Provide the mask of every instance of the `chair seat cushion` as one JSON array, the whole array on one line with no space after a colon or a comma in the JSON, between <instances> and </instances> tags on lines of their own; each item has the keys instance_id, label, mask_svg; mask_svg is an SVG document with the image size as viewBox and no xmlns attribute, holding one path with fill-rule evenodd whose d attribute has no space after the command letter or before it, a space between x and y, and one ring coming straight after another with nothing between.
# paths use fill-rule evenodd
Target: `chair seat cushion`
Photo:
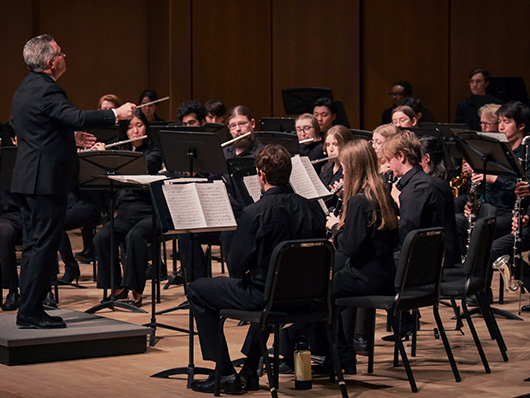
<instances>
[{"instance_id":1,"label":"chair seat cushion","mask_svg":"<svg viewBox=\"0 0 530 398\"><path fill-rule=\"evenodd\" d=\"M299 310L291 312L284 312L274 311L270 312L266 320L265 325L271 325L287 323L308 322L328 321L328 313L324 308L317 309L313 307L311 309L305 310ZM233 309L225 309L220 311L220 317L247 321L253 323L260 323L264 311L249 311Z\"/></svg>"},{"instance_id":2,"label":"chair seat cushion","mask_svg":"<svg viewBox=\"0 0 530 398\"><path fill-rule=\"evenodd\" d=\"M440 286L442 296L462 296L465 291L466 278L456 278L453 280L447 281L443 280ZM472 277L470 283L468 294L470 296L478 292L483 290L485 287L485 282L483 278L477 277Z\"/></svg>"},{"instance_id":3,"label":"chair seat cushion","mask_svg":"<svg viewBox=\"0 0 530 398\"><path fill-rule=\"evenodd\" d=\"M395 295L375 295L371 296L363 296L342 298L338 298L335 302L337 306L346 306L366 308L375 308L391 310L395 304ZM437 301L437 293L432 291L432 287L425 289L408 289L405 294L402 295L397 310L405 310L414 309L422 307L434 305Z\"/></svg>"}]
</instances>

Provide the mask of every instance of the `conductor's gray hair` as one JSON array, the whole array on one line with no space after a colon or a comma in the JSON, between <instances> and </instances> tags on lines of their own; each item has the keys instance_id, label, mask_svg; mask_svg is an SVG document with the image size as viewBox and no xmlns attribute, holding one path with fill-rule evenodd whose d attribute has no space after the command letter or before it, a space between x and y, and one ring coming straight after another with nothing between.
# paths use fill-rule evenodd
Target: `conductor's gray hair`
<instances>
[{"instance_id":1,"label":"conductor's gray hair","mask_svg":"<svg viewBox=\"0 0 530 398\"><path fill-rule=\"evenodd\" d=\"M52 36L46 34L42 34L31 39L26 43L23 49L23 56L24 60L27 65L29 70L33 72L41 72L45 70L47 61L55 59L56 53L50 42L54 41Z\"/></svg>"}]
</instances>

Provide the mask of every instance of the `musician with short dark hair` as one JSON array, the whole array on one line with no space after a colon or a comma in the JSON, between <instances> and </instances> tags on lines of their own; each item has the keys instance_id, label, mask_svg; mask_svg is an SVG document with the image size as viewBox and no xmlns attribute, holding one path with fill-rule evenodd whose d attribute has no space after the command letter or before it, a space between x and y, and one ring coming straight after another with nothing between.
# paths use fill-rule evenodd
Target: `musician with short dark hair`
<instances>
[{"instance_id":1,"label":"musician with short dark hair","mask_svg":"<svg viewBox=\"0 0 530 398\"><path fill-rule=\"evenodd\" d=\"M206 122L211 123L217 123L224 124L226 117L226 109L224 104L219 100L210 100L205 103L205 111L206 117L205 115Z\"/></svg>"},{"instance_id":2,"label":"musician with short dark hair","mask_svg":"<svg viewBox=\"0 0 530 398\"><path fill-rule=\"evenodd\" d=\"M320 238L325 237L325 216L318 205L294 193L288 185L289 178L292 168L290 156L286 149L278 145L267 145L256 154L257 177L264 196L261 199L243 210L227 261L230 277L203 278L192 282L188 289L188 298L191 311L196 318L203 359L215 361L218 347L219 310L227 308L250 310L258 310L264 308L263 293L271 254L275 246L282 241L293 239ZM257 389L259 381L257 370L261 353L257 337L258 329L255 325L249 329L250 341L248 355L242 371L246 389ZM235 370L230 359L226 342L223 342L222 360L219 364L221 375L221 391L228 393L237 393L242 391L241 379ZM214 385L213 373L205 382L193 382L192 390L213 393Z\"/></svg>"},{"instance_id":3,"label":"musician with short dark hair","mask_svg":"<svg viewBox=\"0 0 530 398\"><path fill-rule=\"evenodd\" d=\"M205 121L206 114L204 106L199 102L195 100L193 100L182 103L177 112L177 116L183 126L199 126L204 125Z\"/></svg>"}]
</instances>

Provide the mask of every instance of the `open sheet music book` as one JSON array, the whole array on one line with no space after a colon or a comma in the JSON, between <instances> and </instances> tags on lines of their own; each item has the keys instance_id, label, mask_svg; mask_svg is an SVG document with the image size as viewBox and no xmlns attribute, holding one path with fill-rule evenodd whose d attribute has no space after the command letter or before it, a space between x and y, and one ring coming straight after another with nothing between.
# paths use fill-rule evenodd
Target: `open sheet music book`
<instances>
[{"instance_id":1,"label":"open sheet music book","mask_svg":"<svg viewBox=\"0 0 530 398\"><path fill-rule=\"evenodd\" d=\"M309 158L307 157L297 155L291 158L292 164L292 171L289 182L295 192L301 196L310 199L316 199L331 196L330 192L324 185L317 174Z\"/></svg>"},{"instance_id":2,"label":"open sheet music book","mask_svg":"<svg viewBox=\"0 0 530 398\"><path fill-rule=\"evenodd\" d=\"M151 185L154 199L164 232L178 233L233 230L238 227L233 213L225 186L222 181L213 181L215 182L199 183L169 184L162 182L156 183Z\"/></svg>"},{"instance_id":3,"label":"open sheet music book","mask_svg":"<svg viewBox=\"0 0 530 398\"><path fill-rule=\"evenodd\" d=\"M122 183L127 183L143 185L147 185L153 182L166 179L167 177L163 175L109 175L108 178Z\"/></svg>"}]
</instances>

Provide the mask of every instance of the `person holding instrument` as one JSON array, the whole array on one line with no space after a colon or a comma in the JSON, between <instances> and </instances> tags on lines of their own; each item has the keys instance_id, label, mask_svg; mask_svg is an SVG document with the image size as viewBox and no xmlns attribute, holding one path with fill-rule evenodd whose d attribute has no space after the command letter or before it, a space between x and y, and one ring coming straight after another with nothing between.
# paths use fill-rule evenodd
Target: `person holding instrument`
<instances>
[{"instance_id":1,"label":"person holding instrument","mask_svg":"<svg viewBox=\"0 0 530 398\"><path fill-rule=\"evenodd\" d=\"M23 56L30 72L14 95L12 104L14 124L18 139L18 150L12 180L11 192L18 193L24 222L24 246L22 256L20 285L21 291L17 325L26 328L63 328L67 326L60 317L50 317L44 310L42 303L49 289L61 234L64 227L67 194L74 182L75 167L77 163L75 131L114 125L117 119L129 119L137 109L135 104L127 103L115 110L81 111L69 101L64 91L56 82L66 70L65 54L55 40L50 35L40 35L29 40L24 47Z\"/></svg>"},{"instance_id":2,"label":"person holding instrument","mask_svg":"<svg viewBox=\"0 0 530 398\"><path fill-rule=\"evenodd\" d=\"M155 113L158 106L157 102L153 104L146 105L142 107L141 106L141 110L144 114L149 122L163 122L164 120ZM146 90L141 93L139 103L141 105L153 102L159 100L158 96L156 92L152 90Z\"/></svg>"},{"instance_id":3,"label":"person holding instrument","mask_svg":"<svg viewBox=\"0 0 530 398\"><path fill-rule=\"evenodd\" d=\"M327 157L334 158L327 161L323 166L319 175L320 178L324 185L330 189L334 189L336 185L343 177L343 171L338 158L341 148L354 139L354 138L350 130L343 126L338 125L331 128L326 134L323 147L324 153Z\"/></svg>"},{"instance_id":4,"label":"person holding instrument","mask_svg":"<svg viewBox=\"0 0 530 398\"><path fill-rule=\"evenodd\" d=\"M323 143L320 126L318 120L314 115L307 113L298 116L295 122L295 127L300 145L300 155L309 157L310 160L317 160L324 157ZM321 162L313 165L318 174L321 170L323 165Z\"/></svg>"},{"instance_id":5,"label":"person holding instrument","mask_svg":"<svg viewBox=\"0 0 530 398\"><path fill-rule=\"evenodd\" d=\"M121 242L125 242L126 250L126 258L122 279L118 260L114 261L115 267L114 273L115 277L114 297L120 299L127 298L127 294L130 289L129 301L136 306L142 306L142 295L146 281L146 272L148 265L148 251L147 244L151 241L153 232L151 199L149 191L143 190L131 190L121 189L116 195L119 209L114 222L114 242L117 247ZM138 138L147 135L148 139L140 139L124 145L125 149L143 153L146 157L148 173L152 175L157 174L162 166L162 158L160 150L150 145L149 140L150 133L148 121L141 110L137 110L134 117L120 124L119 134L121 140ZM111 228L109 221L94 237L94 246L98 260L97 287L101 289L110 289L111 248L110 244ZM103 150L105 144L96 144ZM116 256L119 251L115 249Z\"/></svg>"}]
</instances>

